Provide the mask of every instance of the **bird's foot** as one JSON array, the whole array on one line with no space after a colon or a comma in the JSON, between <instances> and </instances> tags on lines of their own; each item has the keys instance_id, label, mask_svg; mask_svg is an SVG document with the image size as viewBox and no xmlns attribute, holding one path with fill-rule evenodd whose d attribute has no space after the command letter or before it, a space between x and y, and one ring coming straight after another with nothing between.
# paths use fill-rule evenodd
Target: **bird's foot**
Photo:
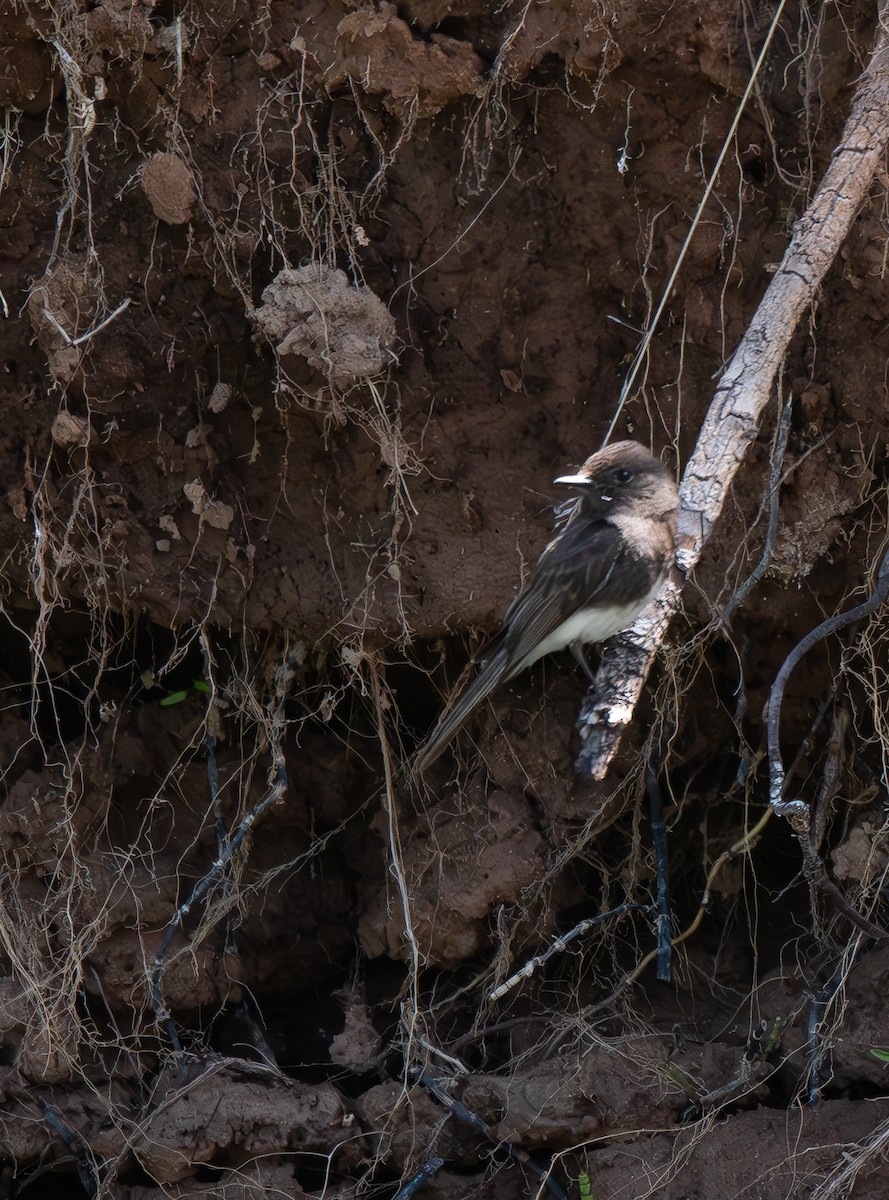
<instances>
[{"instance_id":1,"label":"bird's foot","mask_svg":"<svg viewBox=\"0 0 889 1200\"><path fill-rule=\"evenodd\" d=\"M579 641L570 642L568 648L585 675L591 686L596 686L596 677L589 665L584 654L583 647L583 643Z\"/></svg>"}]
</instances>

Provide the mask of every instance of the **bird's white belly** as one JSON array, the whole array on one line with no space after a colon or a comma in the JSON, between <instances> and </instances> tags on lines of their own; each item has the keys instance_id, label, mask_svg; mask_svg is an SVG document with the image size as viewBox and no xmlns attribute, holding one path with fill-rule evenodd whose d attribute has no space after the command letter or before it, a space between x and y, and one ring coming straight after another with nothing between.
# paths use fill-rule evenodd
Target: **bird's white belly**
<instances>
[{"instance_id":1,"label":"bird's white belly","mask_svg":"<svg viewBox=\"0 0 889 1200\"><path fill-rule=\"evenodd\" d=\"M574 642L587 644L601 642L628 627L638 615L660 591L662 581L658 581L642 601L606 607L591 607L577 611L568 618L541 642L527 659L525 665L529 665L544 655L562 650Z\"/></svg>"}]
</instances>

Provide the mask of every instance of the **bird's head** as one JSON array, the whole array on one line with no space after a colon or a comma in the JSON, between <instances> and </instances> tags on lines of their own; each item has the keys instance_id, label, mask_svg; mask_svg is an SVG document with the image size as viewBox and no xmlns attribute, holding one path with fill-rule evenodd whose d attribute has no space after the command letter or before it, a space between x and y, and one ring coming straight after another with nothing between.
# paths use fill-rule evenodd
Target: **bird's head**
<instances>
[{"instance_id":1,"label":"bird's head","mask_svg":"<svg viewBox=\"0 0 889 1200\"><path fill-rule=\"evenodd\" d=\"M632 441L623 441L610 445L588 458L576 473L559 477L553 482L575 488L589 507L601 514L637 508L640 516L659 516L675 509L677 505L677 492L675 482L664 464L640 444Z\"/></svg>"}]
</instances>

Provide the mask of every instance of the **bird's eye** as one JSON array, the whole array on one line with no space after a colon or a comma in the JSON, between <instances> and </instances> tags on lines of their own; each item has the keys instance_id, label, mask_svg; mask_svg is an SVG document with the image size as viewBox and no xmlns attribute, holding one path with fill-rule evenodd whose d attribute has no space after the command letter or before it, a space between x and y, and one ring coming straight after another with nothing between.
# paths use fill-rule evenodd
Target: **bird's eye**
<instances>
[{"instance_id":1,"label":"bird's eye","mask_svg":"<svg viewBox=\"0 0 889 1200\"><path fill-rule=\"evenodd\" d=\"M618 483L625 484L631 481L634 477L635 473L631 469L625 468L621 468L615 471L615 478Z\"/></svg>"}]
</instances>

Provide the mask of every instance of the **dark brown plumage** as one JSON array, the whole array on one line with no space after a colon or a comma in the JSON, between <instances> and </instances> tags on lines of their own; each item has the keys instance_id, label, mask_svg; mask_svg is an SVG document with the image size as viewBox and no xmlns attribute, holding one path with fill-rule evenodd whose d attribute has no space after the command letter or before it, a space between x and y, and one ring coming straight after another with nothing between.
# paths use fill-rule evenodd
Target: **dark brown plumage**
<instances>
[{"instance_id":1,"label":"dark brown plumage","mask_svg":"<svg viewBox=\"0 0 889 1200\"><path fill-rule=\"evenodd\" d=\"M560 477L554 482L576 488L579 497L540 558L531 579L506 612L501 638L484 657L478 675L448 708L415 759L414 769L421 773L432 764L475 709L497 687L546 654L569 647L582 663L582 645L604 640L627 627L660 590L673 559L678 499L676 484L662 463L636 442L624 440L589 457L577 474Z\"/></svg>"}]
</instances>

